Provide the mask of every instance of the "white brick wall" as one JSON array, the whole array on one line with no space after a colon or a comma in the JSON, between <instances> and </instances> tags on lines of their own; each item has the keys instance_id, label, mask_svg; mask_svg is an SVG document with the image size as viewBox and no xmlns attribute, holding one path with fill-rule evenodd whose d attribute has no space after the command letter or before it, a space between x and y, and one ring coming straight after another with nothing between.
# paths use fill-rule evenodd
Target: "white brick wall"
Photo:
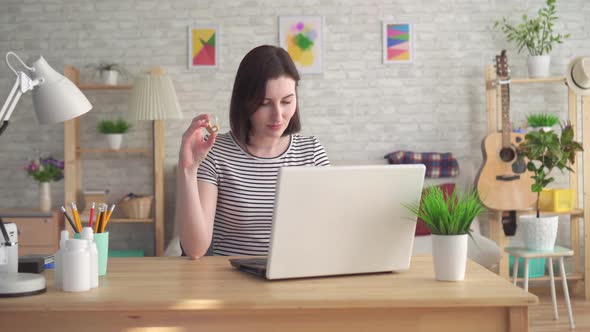
<instances>
[{"instance_id":1,"label":"white brick wall","mask_svg":"<svg viewBox=\"0 0 590 332\"><path fill-rule=\"evenodd\" d=\"M205 112L218 114L223 129L228 129L228 106L235 71L243 55L256 45L278 43L278 16L304 14L325 16L325 69L323 75L304 75L299 91L304 133L318 136L332 160L357 160L376 161L388 152L400 149L420 151L450 151L460 158L480 158L480 143L485 134L484 66L503 48L508 47L513 76L526 76L525 58L508 45L501 34L491 30L492 21L510 13L532 12L543 4L544 0L518 1L455 0L451 1L404 0L396 1L268 1L256 0L210 1L169 0L155 1L107 0L100 1L2 0L0 15L0 54L12 49L25 59L41 53L58 70L68 63L79 67L103 60L118 61L135 74L157 64L172 75L185 119L166 122L167 217L172 220L174 182L172 174L182 133L193 115ZM37 205L37 186L20 169L37 151L63 157L63 135L61 126L39 126L33 114L31 96L23 96L12 118L12 124L0 139L0 207L28 207ZM138 158L105 160L98 156L85 162L85 187L110 187L112 201L128 191L141 192L150 191L150 161ZM558 2L560 21L556 30L572 32L572 39L554 48L551 73L559 76L572 56L590 54L590 3L583 0ZM191 71L186 68L187 39L186 26L193 23L215 23L221 26L221 65L219 69ZM414 65L382 65L381 23L385 19L413 23L416 36ZM513 88L512 118L520 123L528 112L551 111L566 115L565 94L557 86ZM126 92L88 92L95 110L85 119L83 145L101 147L101 138L94 129L96 120L125 113ZM149 125L138 123L124 141L129 148L149 145ZM3 101L13 83L12 71L2 62L0 66L0 100ZM56 205L63 202L63 181L53 185L53 198ZM122 235L122 242L151 242L147 230L143 236Z\"/></svg>"}]
</instances>

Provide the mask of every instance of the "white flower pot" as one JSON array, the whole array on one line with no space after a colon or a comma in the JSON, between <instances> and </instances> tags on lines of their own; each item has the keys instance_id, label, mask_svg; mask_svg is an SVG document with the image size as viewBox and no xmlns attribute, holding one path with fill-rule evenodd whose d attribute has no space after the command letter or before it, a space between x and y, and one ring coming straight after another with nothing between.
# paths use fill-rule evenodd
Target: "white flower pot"
<instances>
[{"instance_id":1,"label":"white flower pot","mask_svg":"<svg viewBox=\"0 0 590 332\"><path fill-rule=\"evenodd\" d=\"M105 134L109 148L112 149L117 150L121 148L123 134Z\"/></svg>"},{"instance_id":2,"label":"white flower pot","mask_svg":"<svg viewBox=\"0 0 590 332\"><path fill-rule=\"evenodd\" d=\"M438 235L432 234L432 248L435 273L435 279L441 281L459 281L464 280L467 258L468 234L458 235Z\"/></svg>"},{"instance_id":3,"label":"white flower pot","mask_svg":"<svg viewBox=\"0 0 590 332\"><path fill-rule=\"evenodd\" d=\"M544 217L537 218L534 216L521 216L518 224L519 232L523 235L524 245L527 249L542 251L550 251L554 249L556 240L559 220L558 216Z\"/></svg>"},{"instance_id":4,"label":"white flower pot","mask_svg":"<svg viewBox=\"0 0 590 332\"><path fill-rule=\"evenodd\" d=\"M109 70L105 70L100 72L103 84L108 85L117 85L118 73L117 71Z\"/></svg>"},{"instance_id":5,"label":"white flower pot","mask_svg":"<svg viewBox=\"0 0 590 332\"><path fill-rule=\"evenodd\" d=\"M527 133L529 132L540 131L549 132L553 131L553 127L528 127L527 129Z\"/></svg>"},{"instance_id":6,"label":"white flower pot","mask_svg":"<svg viewBox=\"0 0 590 332\"><path fill-rule=\"evenodd\" d=\"M538 56L529 56L527 59L529 78L538 78L549 77L550 73L550 55L542 55Z\"/></svg>"}]
</instances>

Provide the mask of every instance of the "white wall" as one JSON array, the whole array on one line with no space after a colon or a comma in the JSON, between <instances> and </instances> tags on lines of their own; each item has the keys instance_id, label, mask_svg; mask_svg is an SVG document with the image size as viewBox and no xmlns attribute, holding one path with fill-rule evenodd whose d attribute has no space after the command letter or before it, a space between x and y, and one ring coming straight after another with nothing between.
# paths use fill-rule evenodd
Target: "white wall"
<instances>
[{"instance_id":1,"label":"white wall","mask_svg":"<svg viewBox=\"0 0 590 332\"><path fill-rule=\"evenodd\" d=\"M453 152L458 158L481 158L480 143L485 134L484 66L503 48L508 48L513 77L526 75L525 57L507 44L501 34L490 29L494 20L509 14L535 11L544 1L496 1L474 0L433 1L421 0L379 1L263 1L259 0L203 1L176 0L148 1L107 0L99 1L42 1L2 0L0 15L0 54L12 50L25 58L42 53L54 68L61 69L65 63L80 66L104 60L120 62L134 74L156 65L163 67L173 78L185 119L166 122L167 214L171 222L174 183L172 174L182 133L192 117L199 113L210 112L218 115L223 129L228 130L228 106L235 70L246 51L260 44L278 44L278 15L323 15L325 19L325 69L322 75L303 75L299 92L304 134L315 134L325 146L331 159L376 161L392 150ZM12 123L0 140L0 208L37 206L37 187L20 169L37 151L63 157L63 126L39 126L33 114L31 98L28 94L20 102L12 118ZM149 160L136 157L107 159L96 156L84 162L85 188L111 188L110 200L116 200L126 192L148 192L151 187ZM565 44L555 46L551 74L561 75L572 56L590 54L590 2L578 0L558 2L559 21L557 31L573 33ZM217 69L191 71L187 69L187 24L214 23L221 25L221 66ZM381 24L383 19L413 23L416 36L414 65L382 65ZM527 112L552 111L566 116L565 90L558 86L531 86L512 89L512 118L520 123ZM95 120L125 113L127 92L87 92L95 110L84 121L83 145L101 147L102 139L95 131ZM150 241L149 226L119 226L120 248ZM137 124L124 143L129 147L149 146L149 125ZM13 74L6 65L0 64L0 97L3 101L13 83ZM63 203L63 181L52 186L55 205Z\"/></svg>"}]
</instances>

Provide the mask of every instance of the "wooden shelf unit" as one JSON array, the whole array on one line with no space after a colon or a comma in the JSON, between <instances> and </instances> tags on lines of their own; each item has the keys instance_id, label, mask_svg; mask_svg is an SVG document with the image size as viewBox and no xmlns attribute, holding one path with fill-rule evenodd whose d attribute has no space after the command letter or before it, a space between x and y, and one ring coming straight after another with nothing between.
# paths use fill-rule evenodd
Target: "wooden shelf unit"
<instances>
[{"instance_id":1,"label":"wooden shelf unit","mask_svg":"<svg viewBox=\"0 0 590 332\"><path fill-rule=\"evenodd\" d=\"M65 202L77 201L78 196L82 191L82 155L95 154L108 154L113 155L138 154L152 157L153 163L153 179L154 187L153 191L154 199L152 209L152 218L146 219L113 218L110 222L121 223L154 223L155 256L162 256L164 249L164 170L165 145L164 120L152 120L152 146L150 150L141 148L116 150L106 149L87 149L81 147L80 132L80 117L64 122L64 140L65 176L64 180ZM77 68L70 66L65 66L63 74L82 90L132 90L132 85L110 85L80 84L80 73Z\"/></svg>"},{"instance_id":2,"label":"wooden shelf unit","mask_svg":"<svg viewBox=\"0 0 590 332\"><path fill-rule=\"evenodd\" d=\"M89 84L85 84L83 85L78 85L78 87L82 90L130 90L134 87L131 85L107 85Z\"/></svg>"},{"instance_id":3,"label":"wooden shelf unit","mask_svg":"<svg viewBox=\"0 0 590 332\"><path fill-rule=\"evenodd\" d=\"M585 214L590 216L590 169L590 153L581 153L577 155L576 162L583 165L582 180L579 179L579 173L569 173L569 186L576 194L574 210L570 212L550 212L555 215L570 215L570 234L571 248L574 252L572 278L566 278L583 282L585 298L590 300L590 218L584 218ZM590 133L590 96L577 96L572 90L568 88L564 77L510 79L511 84L534 84L538 83L549 84L563 84L564 92L568 94L568 117L572 124L573 128L578 128L578 115L582 114L582 131L576 130L576 140L582 142L582 146L586 148L590 147L590 135L580 135L584 132ZM499 106L502 101L499 85L495 84L496 76L493 65L488 64L485 69L486 85L486 110L488 134L501 131ZM503 250L507 245L508 240L504 233L502 225L502 211L489 210L489 237L499 245L503 254L498 273L508 279L509 273L509 265L508 254ZM584 242L582 247L580 241L580 218L584 223ZM581 189L583 193L583 207L579 206L579 181L583 181ZM531 214L533 211L518 211L517 214ZM582 258L581 251L584 247L584 264L582 267ZM578 108L578 99L581 99L581 109Z\"/></svg>"},{"instance_id":4,"label":"wooden shelf unit","mask_svg":"<svg viewBox=\"0 0 590 332\"><path fill-rule=\"evenodd\" d=\"M510 82L512 84L521 84L542 83L564 83L566 82L565 77L550 77L546 78L521 78L511 79Z\"/></svg>"},{"instance_id":5,"label":"wooden shelf unit","mask_svg":"<svg viewBox=\"0 0 590 332\"><path fill-rule=\"evenodd\" d=\"M92 149L80 148L75 151L82 154L107 154L118 155L135 154L139 154L147 156L151 156L153 151L151 149L143 148L131 148L115 150L113 149Z\"/></svg>"}]
</instances>

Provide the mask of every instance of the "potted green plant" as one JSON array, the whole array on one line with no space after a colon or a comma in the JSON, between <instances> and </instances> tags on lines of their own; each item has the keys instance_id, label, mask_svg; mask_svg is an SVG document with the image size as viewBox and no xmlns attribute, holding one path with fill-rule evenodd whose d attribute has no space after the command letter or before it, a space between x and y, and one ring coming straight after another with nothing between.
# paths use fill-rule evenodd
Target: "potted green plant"
<instances>
[{"instance_id":1,"label":"potted green plant","mask_svg":"<svg viewBox=\"0 0 590 332\"><path fill-rule=\"evenodd\" d=\"M530 114L526 116L527 123L528 127L536 129L536 128L540 128L542 130L547 131L551 131L553 126L557 125L559 123L559 119L556 115L549 113L540 113L538 114Z\"/></svg>"},{"instance_id":2,"label":"potted green plant","mask_svg":"<svg viewBox=\"0 0 590 332\"><path fill-rule=\"evenodd\" d=\"M467 255L468 236L471 236L471 225L474 219L484 211L484 207L478 196L477 191L471 189L463 194L459 194L455 191L448 196L437 186L433 186L424 190L421 202L404 206L413 214L424 220L432 234L432 248L435 272L435 279L443 281L458 281L464 279Z\"/></svg>"},{"instance_id":3,"label":"potted green plant","mask_svg":"<svg viewBox=\"0 0 590 332\"><path fill-rule=\"evenodd\" d=\"M127 133L132 126L132 125L123 119L119 118L118 120L102 120L99 122L97 127L98 131L106 136L108 144L111 149L117 150L121 148L122 138L123 134Z\"/></svg>"},{"instance_id":4,"label":"potted green plant","mask_svg":"<svg viewBox=\"0 0 590 332\"><path fill-rule=\"evenodd\" d=\"M560 44L566 39L570 37L570 33L564 35L553 32L555 22L558 18L556 11L555 0L546 0L546 6L538 10L536 17L530 17L526 14L522 15L522 21L519 25L514 25L509 22L508 18L504 17L500 20L495 21L494 28L502 31L505 35L508 42L515 42L519 53L526 48L529 54L528 61L528 67L529 77L533 78L538 77L549 77L550 53L555 43Z\"/></svg>"},{"instance_id":5,"label":"potted green plant","mask_svg":"<svg viewBox=\"0 0 590 332\"><path fill-rule=\"evenodd\" d=\"M101 62L97 64L90 64L85 67L89 68L93 70L95 74L97 73L100 75L102 83L108 85L117 85L118 79L118 74L121 74L123 76L127 76L128 74L127 70L119 64L110 62Z\"/></svg>"},{"instance_id":6,"label":"potted green plant","mask_svg":"<svg viewBox=\"0 0 590 332\"><path fill-rule=\"evenodd\" d=\"M539 250L553 250L557 234L558 216L540 217L540 210L541 192L555 179L549 176L555 168L563 172L564 168L574 173L572 166L575 161L576 153L583 150L582 145L574 140L574 130L569 121L562 125L560 136L553 131L532 131L526 134L524 140L517 148L518 158L526 158L528 170L533 173L532 177L534 181L530 188L532 192L537 193L536 216L521 216L518 226L523 227L522 231L524 235L525 246L530 249Z\"/></svg>"}]
</instances>

